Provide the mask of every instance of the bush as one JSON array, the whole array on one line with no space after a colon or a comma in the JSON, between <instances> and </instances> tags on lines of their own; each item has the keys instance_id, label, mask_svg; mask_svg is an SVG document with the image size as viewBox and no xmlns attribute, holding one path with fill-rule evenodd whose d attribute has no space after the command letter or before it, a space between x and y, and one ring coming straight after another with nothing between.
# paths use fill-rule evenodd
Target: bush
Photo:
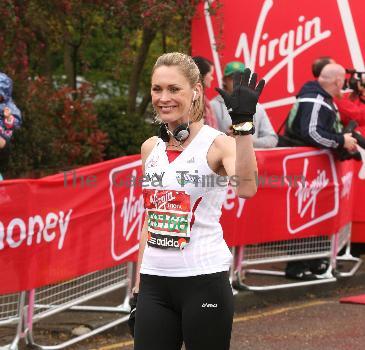
<instances>
[{"instance_id":1,"label":"bush","mask_svg":"<svg viewBox=\"0 0 365 350\"><path fill-rule=\"evenodd\" d=\"M156 134L156 126L150 122L144 117L137 114L129 115L126 114L126 101L122 98L113 98L109 100L98 102L96 106L97 109L98 119L101 130L108 134L109 142L105 150L105 159L110 159L122 156L140 153L141 144L148 138Z\"/></svg>"},{"instance_id":2,"label":"bush","mask_svg":"<svg viewBox=\"0 0 365 350\"><path fill-rule=\"evenodd\" d=\"M23 125L13 140L9 163L5 173L6 178L31 177L37 177L66 170L79 166L102 161L107 140L107 135L98 128L97 117L92 101L93 97L90 92L90 86L83 85L75 92L68 88L54 89L46 80L39 78L29 83L23 103L20 105L23 113Z\"/></svg>"}]
</instances>

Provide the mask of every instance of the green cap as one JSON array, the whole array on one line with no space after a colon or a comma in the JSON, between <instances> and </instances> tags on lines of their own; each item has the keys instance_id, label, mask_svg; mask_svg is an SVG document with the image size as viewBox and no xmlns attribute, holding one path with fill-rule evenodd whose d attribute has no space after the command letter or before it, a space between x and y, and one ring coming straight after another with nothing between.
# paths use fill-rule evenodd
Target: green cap
<instances>
[{"instance_id":1,"label":"green cap","mask_svg":"<svg viewBox=\"0 0 365 350\"><path fill-rule=\"evenodd\" d=\"M229 76L235 72L238 71L243 73L244 69L245 71L245 66L242 62L236 61L231 62L227 63L224 69L224 76Z\"/></svg>"}]
</instances>

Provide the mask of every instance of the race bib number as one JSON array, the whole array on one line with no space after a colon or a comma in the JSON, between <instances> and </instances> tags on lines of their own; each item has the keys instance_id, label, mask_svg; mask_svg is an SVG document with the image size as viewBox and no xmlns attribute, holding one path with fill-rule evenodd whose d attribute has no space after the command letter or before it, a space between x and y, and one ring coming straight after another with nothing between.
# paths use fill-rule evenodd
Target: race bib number
<instances>
[{"instance_id":1,"label":"race bib number","mask_svg":"<svg viewBox=\"0 0 365 350\"><path fill-rule=\"evenodd\" d=\"M163 190L143 189L144 205L147 210L148 230L148 238L147 242L149 246L160 248L182 249L190 242L190 221L189 217L190 209L190 196L183 191Z\"/></svg>"}]
</instances>

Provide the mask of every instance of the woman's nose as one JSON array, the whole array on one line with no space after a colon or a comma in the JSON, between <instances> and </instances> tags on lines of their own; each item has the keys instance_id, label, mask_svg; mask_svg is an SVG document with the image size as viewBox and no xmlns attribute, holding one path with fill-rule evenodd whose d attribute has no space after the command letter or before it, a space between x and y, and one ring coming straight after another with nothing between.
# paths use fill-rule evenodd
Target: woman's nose
<instances>
[{"instance_id":1,"label":"woman's nose","mask_svg":"<svg viewBox=\"0 0 365 350\"><path fill-rule=\"evenodd\" d=\"M170 100L170 95L168 91L162 91L161 93L160 100L162 101L166 101Z\"/></svg>"}]
</instances>

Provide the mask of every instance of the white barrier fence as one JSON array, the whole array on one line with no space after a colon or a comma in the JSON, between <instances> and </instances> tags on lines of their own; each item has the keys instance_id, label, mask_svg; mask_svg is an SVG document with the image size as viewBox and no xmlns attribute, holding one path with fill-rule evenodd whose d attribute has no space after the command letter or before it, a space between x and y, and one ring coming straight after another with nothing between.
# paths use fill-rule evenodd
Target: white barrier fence
<instances>
[{"instance_id":1,"label":"white barrier fence","mask_svg":"<svg viewBox=\"0 0 365 350\"><path fill-rule=\"evenodd\" d=\"M344 226L337 232L331 235L317 236L283 241L246 245L237 248L237 262L234 267L236 278L236 282L239 289L245 289L255 291L264 291L308 285L335 282L337 277L348 277L353 275L357 271L361 264L361 259L353 257L350 252L351 236L351 223ZM328 259L330 263L326 272L322 274L319 279L308 281L289 281L281 277L285 277L285 272L280 263L286 263L292 261L304 261L314 259ZM250 275L263 275L275 277L280 277L277 279L273 278L270 284L261 285L257 279L251 284L248 277ZM345 261L352 262L354 266L347 272L340 272L337 268L337 261ZM339 257L339 253L344 249L346 249L345 253ZM280 265L276 269L272 268L275 264ZM253 266L257 268L250 268Z\"/></svg>"},{"instance_id":2,"label":"white barrier fence","mask_svg":"<svg viewBox=\"0 0 365 350\"><path fill-rule=\"evenodd\" d=\"M111 328L128 320L129 302L134 264L128 263L78 277L69 281L43 287L27 292L4 295L0 295L0 327L7 327L12 326L14 331L13 340L7 344L0 343L0 349L16 350L20 340L24 340L27 344L45 350L54 350L64 348ZM348 277L353 275L361 265L361 260L352 256L350 251L351 235L351 223L332 235L312 237L285 241L273 242L235 247L234 252L236 263L231 272L239 289L258 291L264 291L313 284L335 282L338 277ZM34 322L39 322L53 315L71 310L76 310L119 314L118 317L80 335L58 344L39 345L38 340L39 336L33 326ZM267 265L288 263L286 262L312 259L323 258L329 259L330 263L328 270L319 280L289 282L283 278L286 273L279 269L267 269ZM274 281L270 284L248 284L248 275L268 275L274 278L281 277L281 282ZM114 291L120 291L120 298L117 305L110 305L105 295ZM349 272L339 272L336 265L339 261L348 262L353 265ZM341 250L345 254L338 256ZM96 299L103 296L102 301Z\"/></svg>"},{"instance_id":3,"label":"white barrier fence","mask_svg":"<svg viewBox=\"0 0 365 350\"><path fill-rule=\"evenodd\" d=\"M28 345L43 349L62 349L111 328L128 320L129 315L129 295L131 286L133 263L127 263L107 269L84 275L74 279L60 283L39 288L25 293L12 294L0 296L0 326L11 325L17 325L16 332L14 339L11 344L0 344L0 349L16 350L20 339L23 339ZM99 312L111 312L117 314L121 314L118 318L108 321L94 329L56 345L43 345L37 344L37 334L34 329L33 324L53 315L70 310L77 310ZM86 302L91 302L97 298L118 290L120 291L120 299L118 305L105 305L105 300L96 302L91 305L85 305Z\"/></svg>"},{"instance_id":4,"label":"white barrier fence","mask_svg":"<svg viewBox=\"0 0 365 350\"><path fill-rule=\"evenodd\" d=\"M13 350L17 349L18 343L22 336L23 326L23 321L25 308L25 304L26 292L16 293L10 294L0 295L0 327L11 327L12 331L15 327L15 334L13 340L8 344L3 344L1 340L0 344L0 349L6 349ZM1 336L0 340L7 337Z\"/></svg>"}]
</instances>

